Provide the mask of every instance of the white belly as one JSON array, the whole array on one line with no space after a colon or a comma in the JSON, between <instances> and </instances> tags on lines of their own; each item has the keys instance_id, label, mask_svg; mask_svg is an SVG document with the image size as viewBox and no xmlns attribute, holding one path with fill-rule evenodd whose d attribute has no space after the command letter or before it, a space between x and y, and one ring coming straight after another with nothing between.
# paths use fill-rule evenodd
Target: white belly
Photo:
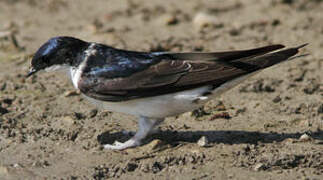
<instances>
[{"instance_id":1,"label":"white belly","mask_svg":"<svg viewBox=\"0 0 323 180\"><path fill-rule=\"evenodd\" d=\"M170 94L157 96L153 97L142 98L133 100L118 102L105 102L101 101L85 96L88 99L93 103L99 107L110 111L119 112L133 115L138 116L144 116L154 118L162 118L170 116L174 116L188 111L191 111L205 104L209 100L207 96L201 96L206 92L210 91L211 86L204 86L199 88Z\"/></svg>"}]
</instances>

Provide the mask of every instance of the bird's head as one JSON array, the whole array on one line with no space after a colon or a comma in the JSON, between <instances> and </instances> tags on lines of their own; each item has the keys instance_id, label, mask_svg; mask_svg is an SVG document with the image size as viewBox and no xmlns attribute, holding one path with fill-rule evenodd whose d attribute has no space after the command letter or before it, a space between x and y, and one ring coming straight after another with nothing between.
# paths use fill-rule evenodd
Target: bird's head
<instances>
[{"instance_id":1,"label":"bird's head","mask_svg":"<svg viewBox=\"0 0 323 180\"><path fill-rule=\"evenodd\" d=\"M86 48L88 43L84 41L71 37L61 36L63 37L56 37L52 38L42 45L35 54L31 62L31 67L27 77L41 70L44 70L57 69L57 67L69 66L73 65L74 62L76 57L82 50Z\"/></svg>"}]
</instances>

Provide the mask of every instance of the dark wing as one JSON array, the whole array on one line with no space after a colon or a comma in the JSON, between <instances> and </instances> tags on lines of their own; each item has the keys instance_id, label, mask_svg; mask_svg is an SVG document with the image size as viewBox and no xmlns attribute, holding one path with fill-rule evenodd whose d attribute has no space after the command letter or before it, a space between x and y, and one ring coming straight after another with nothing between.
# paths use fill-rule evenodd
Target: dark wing
<instances>
[{"instance_id":1,"label":"dark wing","mask_svg":"<svg viewBox=\"0 0 323 180\"><path fill-rule=\"evenodd\" d=\"M129 69L122 68L120 64L111 68L100 68L100 74L94 73L96 69L91 69L82 74L82 77L78 84L81 91L88 96L97 99L109 101L120 101L133 99L137 98L153 96L190 89L206 85L212 85L216 87L226 82L243 75L268 67L283 61L296 54L302 46L288 49L268 54L265 53L284 47L281 45L273 45L260 48L242 51L237 51L213 53L152 53L144 59L138 58L140 56L135 56L132 60L130 55L127 61L129 63L126 67ZM92 62L90 57L88 62Z\"/></svg>"},{"instance_id":2,"label":"dark wing","mask_svg":"<svg viewBox=\"0 0 323 180\"><path fill-rule=\"evenodd\" d=\"M227 61L244 58L244 57L248 57L265 54L272 51L280 49L286 47L283 45L278 44L276 45L271 45L263 47L247 50L228 51L224 52L203 53L164 53L162 52L157 54L163 55L171 59L182 60L216 60Z\"/></svg>"}]
</instances>

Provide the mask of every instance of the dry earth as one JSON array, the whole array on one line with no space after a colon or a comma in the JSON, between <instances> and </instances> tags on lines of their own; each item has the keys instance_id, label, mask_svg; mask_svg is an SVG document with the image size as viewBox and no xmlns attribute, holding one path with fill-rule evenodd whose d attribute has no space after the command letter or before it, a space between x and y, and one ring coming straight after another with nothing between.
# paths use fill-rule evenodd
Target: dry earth
<instances>
[{"instance_id":1,"label":"dry earth","mask_svg":"<svg viewBox=\"0 0 323 180\"><path fill-rule=\"evenodd\" d=\"M42 1L30 0L0 0L0 179L104 179L108 178L133 179L323 179L323 85L322 81L323 45L323 0L246 0L218 1L168 0L88 1L46 0ZM304 43L311 43L301 51L310 55L270 68L255 76L215 100L210 102L202 109L167 119L161 126L161 131L148 140L145 146L120 152L103 150L101 144L110 143L117 139L123 141L130 137L122 134L123 130L136 130L136 120L130 116L99 110L83 99L73 88L70 81L61 73L41 73L27 80L24 76L28 70L30 58L40 45L50 38L59 35L73 36L89 41L94 41L132 50L165 51L213 51L248 48L277 43L294 46ZM199 145L198 140L204 136L209 141L205 147Z\"/></svg>"}]
</instances>

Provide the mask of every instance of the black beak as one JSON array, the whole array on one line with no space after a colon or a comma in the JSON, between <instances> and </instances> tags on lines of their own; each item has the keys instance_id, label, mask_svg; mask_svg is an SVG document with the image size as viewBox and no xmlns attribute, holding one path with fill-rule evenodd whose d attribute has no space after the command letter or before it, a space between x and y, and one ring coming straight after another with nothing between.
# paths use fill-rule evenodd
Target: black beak
<instances>
[{"instance_id":1,"label":"black beak","mask_svg":"<svg viewBox=\"0 0 323 180\"><path fill-rule=\"evenodd\" d=\"M27 73L26 78L30 77L31 75L37 72L37 70L33 68L30 68L30 70L28 74Z\"/></svg>"}]
</instances>

